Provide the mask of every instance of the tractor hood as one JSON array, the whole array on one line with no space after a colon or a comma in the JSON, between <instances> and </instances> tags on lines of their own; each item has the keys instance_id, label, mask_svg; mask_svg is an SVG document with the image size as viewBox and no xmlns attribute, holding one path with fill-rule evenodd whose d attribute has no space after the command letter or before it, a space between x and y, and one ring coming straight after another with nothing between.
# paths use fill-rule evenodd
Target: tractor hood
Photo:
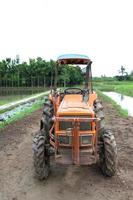
<instances>
[{"instance_id":1,"label":"tractor hood","mask_svg":"<svg viewBox=\"0 0 133 200\"><path fill-rule=\"evenodd\" d=\"M79 94L71 94L73 95L68 94L70 95L65 95L65 96L59 107L57 114L57 116L70 115L68 116L79 115L77 116L82 115L82 116L85 115L89 115L94 114L94 113L91 106L90 102L84 102L83 100L83 96Z\"/></svg>"}]
</instances>

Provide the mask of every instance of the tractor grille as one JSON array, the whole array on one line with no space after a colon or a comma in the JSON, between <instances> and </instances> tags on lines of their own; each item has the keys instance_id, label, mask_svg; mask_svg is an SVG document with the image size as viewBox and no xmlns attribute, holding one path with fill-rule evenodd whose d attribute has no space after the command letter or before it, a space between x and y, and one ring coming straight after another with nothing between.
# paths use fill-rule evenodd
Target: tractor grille
<instances>
[{"instance_id":1,"label":"tractor grille","mask_svg":"<svg viewBox=\"0 0 133 200\"><path fill-rule=\"evenodd\" d=\"M58 141L60 144L71 145L72 145L72 136L65 136L62 135L58 136Z\"/></svg>"},{"instance_id":2,"label":"tractor grille","mask_svg":"<svg viewBox=\"0 0 133 200\"><path fill-rule=\"evenodd\" d=\"M91 145L92 143L92 136L93 138L92 134L88 134L90 135L85 135L79 136L80 145ZM58 140L59 144L60 144L63 145L61 144L66 145L72 145L72 136L66 136L60 135L59 137L58 135Z\"/></svg>"},{"instance_id":3,"label":"tractor grille","mask_svg":"<svg viewBox=\"0 0 133 200\"><path fill-rule=\"evenodd\" d=\"M65 130L71 128L73 128L73 126L72 122L62 121L59 123L59 129L61 130ZM84 131L91 130L91 123L89 122L80 122L80 126L79 127L80 131ZM70 116L72 117L76 118L74 117L81 118L88 118L88 116ZM62 116L67 118L69 116Z\"/></svg>"}]
</instances>

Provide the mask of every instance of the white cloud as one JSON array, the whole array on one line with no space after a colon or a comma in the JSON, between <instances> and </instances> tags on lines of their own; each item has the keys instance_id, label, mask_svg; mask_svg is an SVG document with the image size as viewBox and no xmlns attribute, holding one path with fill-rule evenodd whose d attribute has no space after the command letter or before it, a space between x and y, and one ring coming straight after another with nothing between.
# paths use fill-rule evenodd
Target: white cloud
<instances>
[{"instance_id":1,"label":"white cloud","mask_svg":"<svg viewBox=\"0 0 133 200\"><path fill-rule=\"evenodd\" d=\"M89 55L93 62L93 71L94 75L99 75L103 74L112 75L116 74L121 65L124 65L127 69L129 71L133 70L133 61L132 57L133 47L133 32L132 23L133 15L132 8L133 4L131 0L67 0L12 0L0 0L0 6L1 10L0 15L0 58L9 56L14 58L16 54L19 54L22 59L28 59L28 57L34 57L41 56L46 59L56 59L60 54L69 53L80 53Z\"/></svg>"}]
</instances>

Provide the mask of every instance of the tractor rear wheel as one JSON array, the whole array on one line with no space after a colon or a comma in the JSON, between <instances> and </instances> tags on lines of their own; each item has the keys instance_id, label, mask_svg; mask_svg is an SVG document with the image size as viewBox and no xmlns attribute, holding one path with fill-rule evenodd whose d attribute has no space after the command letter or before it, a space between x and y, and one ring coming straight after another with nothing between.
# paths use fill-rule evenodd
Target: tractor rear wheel
<instances>
[{"instance_id":1,"label":"tractor rear wheel","mask_svg":"<svg viewBox=\"0 0 133 200\"><path fill-rule=\"evenodd\" d=\"M107 176L113 176L115 174L116 170L117 155L117 151L115 139L113 134L109 131L105 130L105 118L103 110L103 107L101 101L97 99L94 104L94 110L96 114L96 117L100 119L99 126L98 140L99 146L99 159L100 167L102 171L103 174Z\"/></svg>"},{"instance_id":2,"label":"tractor rear wheel","mask_svg":"<svg viewBox=\"0 0 133 200\"><path fill-rule=\"evenodd\" d=\"M101 138L101 144L99 150L99 155L100 167L102 171L103 174L107 176L108 176L112 177L111 176L115 175L116 171L117 154L117 150L116 145L115 138L114 136L110 131L104 130L104 132Z\"/></svg>"},{"instance_id":3,"label":"tractor rear wheel","mask_svg":"<svg viewBox=\"0 0 133 200\"><path fill-rule=\"evenodd\" d=\"M41 179L46 179L48 177L50 170L50 161L49 148L49 144L47 142L46 134L45 136L42 132L43 131L39 131L35 136L33 140L33 158L34 162L35 172L38 178L38 179L43 180Z\"/></svg>"},{"instance_id":4,"label":"tractor rear wheel","mask_svg":"<svg viewBox=\"0 0 133 200\"><path fill-rule=\"evenodd\" d=\"M47 100L44 104L44 108L40 124L40 130L35 136L33 140L33 155L35 171L37 176L39 180L45 179L48 177L50 170L50 140L49 131L53 124L52 118L53 114L53 106L51 101L49 100Z\"/></svg>"}]
</instances>

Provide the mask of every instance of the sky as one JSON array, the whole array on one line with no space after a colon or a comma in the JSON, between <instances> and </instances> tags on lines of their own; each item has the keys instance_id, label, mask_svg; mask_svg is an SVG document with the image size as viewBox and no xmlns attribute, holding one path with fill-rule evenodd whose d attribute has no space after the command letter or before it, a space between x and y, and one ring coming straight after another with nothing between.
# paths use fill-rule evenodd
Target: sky
<instances>
[{"instance_id":1,"label":"sky","mask_svg":"<svg viewBox=\"0 0 133 200\"><path fill-rule=\"evenodd\" d=\"M39 56L46 60L55 59L60 55L68 53L75 53L88 55L93 62L92 67L94 76L100 76L105 74L107 76L113 76L117 74L122 64L128 72L133 70L133 0L0 0L0 60L7 57L15 58L18 53L21 61L27 60L30 58L35 58Z\"/></svg>"}]
</instances>

